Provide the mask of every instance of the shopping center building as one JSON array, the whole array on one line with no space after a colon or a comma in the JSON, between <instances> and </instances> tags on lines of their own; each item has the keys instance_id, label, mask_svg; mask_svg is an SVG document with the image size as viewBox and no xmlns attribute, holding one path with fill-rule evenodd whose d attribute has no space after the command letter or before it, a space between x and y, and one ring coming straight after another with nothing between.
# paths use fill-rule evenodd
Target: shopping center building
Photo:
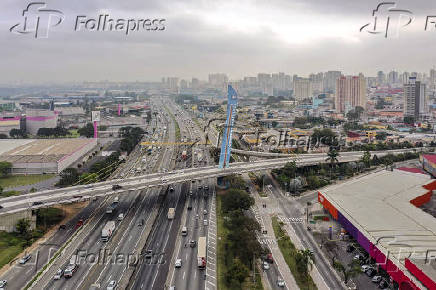
<instances>
[{"instance_id":1,"label":"shopping center building","mask_svg":"<svg viewBox=\"0 0 436 290\"><path fill-rule=\"evenodd\" d=\"M430 201L436 186L436 181L419 169L410 170L404 169L376 172L335 186L331 186L326 190L318 193L318 200L331 215L367 252L373 260L391 276L392 283L397 285L400 289L436 289L436 218L420 209L420 206Z\"/></svg>"}]
</instances>

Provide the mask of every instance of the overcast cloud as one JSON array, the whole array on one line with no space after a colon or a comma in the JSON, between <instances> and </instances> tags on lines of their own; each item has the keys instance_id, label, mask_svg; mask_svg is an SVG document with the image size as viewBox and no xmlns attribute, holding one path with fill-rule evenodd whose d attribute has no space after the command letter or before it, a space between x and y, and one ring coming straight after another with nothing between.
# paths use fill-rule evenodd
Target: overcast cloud
<instances>
[{"instance_id":1,"label":"overcast cloud","mask_svg":"<svg viewBox=\"0 0 436 290\"><path fill-rule=\"evenodd\" d=\"M205 80L209 72L225 72L233 79L262 72L276 72L281 71L292 74L306 75L312 72L332 70L341 70L348 74L362 72L367 75L375 75L378 70L420 71L427 72L436 62L436 31L424 31L426 15L436 15L436 0L397 1L397 8L411 10L415 18L412 24L401 30L399 37L386 39L382 36L359 31L361 26L372 21L372 11L381 1L365 0L244 0L237 1L219 0L182 1L152 0L86 0L74 1L68 0L46 1L48 8L60 10L66 15L64 22L50 30L48 39L36 39L29 35L19 35L8 31L10 27L22 21L22 11L31 2L19 0L1 0L0 11L0 83L86 81L112 80L117 81L155 81L164 76L175 76L187 79L195 76ZM100 14L108 14L113 18L166 18L165 31L135 31L126 36L123 32L107 32L73 31L77 15L85 15L90 18L96 18Z\"/></svg>"}]
</instances>

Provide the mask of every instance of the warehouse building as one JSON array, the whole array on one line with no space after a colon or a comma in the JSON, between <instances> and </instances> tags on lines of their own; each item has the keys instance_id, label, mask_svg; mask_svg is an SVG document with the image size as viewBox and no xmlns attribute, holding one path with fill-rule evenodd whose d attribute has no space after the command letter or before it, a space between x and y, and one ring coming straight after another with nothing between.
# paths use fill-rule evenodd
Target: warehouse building
<instances>
[{"instance_id":1,"label":"warehouse building","mask_svg":"<svg viewBox=\"0 0 436 290\"><path fill-rule=\"evenodd\" d=\"M87 153L95 149L97 145L97 139L72 138L70 139L28 139L12 140L8 139L0 140L0 161L6 161L12 163L12 174L30 174L59 173L66 168L80 159Z\"/></svg>"},{"instance_id":2,"label":"warehouse building","mask_svg":"<svg viewBox=\"0 0 436 290\"><path fill-rule=\"evenodd\" d=\"M57 127L58 121L58 112L47 110L30 110L29 108L26 112L26 123L25 121L26 130L29 134L36 135L40 128L53 128Z\"/></svg>"},{"instance_id":3,"label":"warehouse building","mask_svg":"<svg viewBox=\"0 0 436 290\"><path fill-rule=\"evenodd\" d=\"M430 179L429 175L416 171L396 170L392 171L381 171L334 186L330 187L325 191L318 193L318 200L331 215L367 252L373 260L391 276L392 282L400 289L436 289L436 218L417 207L429 202L436 187L436 181Z\"/></svg>"}]
</instances>

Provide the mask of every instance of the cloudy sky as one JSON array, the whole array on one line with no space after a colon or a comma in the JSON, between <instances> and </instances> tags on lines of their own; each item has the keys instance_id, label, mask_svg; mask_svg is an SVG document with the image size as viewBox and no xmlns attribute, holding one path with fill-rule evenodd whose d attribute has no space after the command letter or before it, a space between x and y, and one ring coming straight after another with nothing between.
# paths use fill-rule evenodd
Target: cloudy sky
<instances>
[{"instance_id":1,"label":"cloudy sky","mask_svg":"<svg viewBox=\"0 0 436 290\"><path fill-rule=\"evenodd\" d=\"M32 2L19 0L0 0L0 83L94 81L104 80L125 81L147 81L159 80L164 76L175 76L188 79L195 77L206 79L209 72L226 72L232 80L262 72L276 72L281 71L291 74L307 75L312 72L332 70L341 70L348 74L362 72L367 75L375 75L378 70L421 71L426 72L436 64L436 29L425 31L426 15L436 15L436 0L407 0L396 1L396 8L409 10L413 15L412 23L386 38L381 34L371 34L366 31L358 32L362 26L373 21L372 11L382 1L364 0L191 0L46 0L47 9L61 10L65 17L62 23L49 29L48 38L35 39L32 33L26 34L10 33L10 27L23 23L23 10ZM97 18L101 14L107 14L114 19L165 19L165 31L134 31L127 35L122 31L74 31L77 16L84 16L88 19ZM405 12L400 18L398 12L392 12L390 32L394 32L399 25L407 22L409 14ZM377 30L381 31L387 8L380 15ZM35 14L29 14L29 21L35 18ZM51 24L58 19L53 15Z\"/></svg>"}]
</instances>

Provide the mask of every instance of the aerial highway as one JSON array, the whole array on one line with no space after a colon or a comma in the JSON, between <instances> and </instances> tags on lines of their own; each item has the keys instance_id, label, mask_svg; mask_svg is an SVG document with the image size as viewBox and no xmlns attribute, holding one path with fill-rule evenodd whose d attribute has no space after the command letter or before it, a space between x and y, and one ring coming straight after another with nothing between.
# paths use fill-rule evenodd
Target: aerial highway
<instances>
[{"instance_id":1,"label":"aerial highway","mask_svg":"<svg viewBox=\"0 0 436 290\"><path fill-rule=\"evenodd\" d=\"M228 168L221 169L217 166L208 166L196 168L182 169L166 172L148 174L111 180L90 185L83 185L60 189L43 191L14 197L3 198L1 203L0 216L8 213L12 213L28 209L33 209L50 206L58 204L75 202L83 200L87 200L96 196L105 196L120 193L124 193L133 192L139 189L147 189L153 187L167 186L172 184L184 182L192 180L199 180L207 178L213 178L253 171L268 170L282 167L290 161L296 161L297 166L305 166L328 162L326 153L317 153L315 154L303 154L288 158L280 158L265 160L259 160L251 162L239 162L231 163ZM357 161L361 159L363 152L358 151L356 152L345 152L338 157L338 162L346 162ZM396 154L411 151L416 151L419 149L399 149L397 150L391 150L370 152L380 157L389 154ZM121 188L114 189L114 185L120 186Z\"/></svg>"}]
</instances>

